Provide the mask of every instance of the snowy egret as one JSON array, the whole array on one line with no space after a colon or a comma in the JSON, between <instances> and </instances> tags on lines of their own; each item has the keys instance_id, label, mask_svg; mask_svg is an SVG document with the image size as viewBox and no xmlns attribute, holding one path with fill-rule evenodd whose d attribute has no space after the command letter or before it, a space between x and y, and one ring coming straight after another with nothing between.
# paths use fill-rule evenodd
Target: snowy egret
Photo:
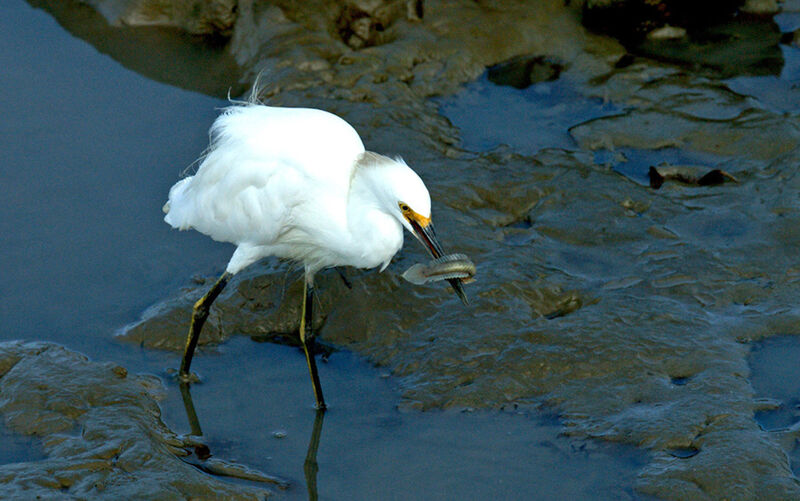
<instances>
[{"instance_id":1,"label":"snowy egret","mask_svg":"<svg viewBox=\"0 0 800 501\"><path fill-rule=\"evenodd\" d=\"M402 246L404 227L416 237L435 259L444 254L431 221L431 203L428 191L420 177L403 161L366 151L359 136L353 127L336 115L317 109L269 107L257 100L255 87L248 102L235 102L216 119L210 130L210 144L195 175L180 180L170 190L164 209L166 223L181 230L194 229L215 239L237 245L225 271L206 294L195 303L179 376L187 381L194 350L211 305L233 275L261 258L275 256L302 263L304 267L304 292L300 325L300 337L308 365L318 408L324 409L325 405L313 353L314 337L311 327L315 273L324 268L344 266L385 269ZM449 283L465 304L467 300L460 279L450 278Z\"/></svg>"}]
</instances>

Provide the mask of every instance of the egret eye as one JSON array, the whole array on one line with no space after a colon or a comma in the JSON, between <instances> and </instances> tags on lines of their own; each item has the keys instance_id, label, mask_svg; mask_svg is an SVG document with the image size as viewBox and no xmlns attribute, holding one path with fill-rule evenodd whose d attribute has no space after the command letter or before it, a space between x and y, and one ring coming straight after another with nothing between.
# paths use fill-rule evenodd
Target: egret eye
<instances>
[{"instance_id":1,"label":"egret eye","mask_svg":"<svg viewBox=\"0 0 800 501\"><path fill-rule=\"evenodd\" d=\"M403 212L407 212L410 211L410 207L407 205L403 203L399 203L400 207Z\"/></svg>"}]
</instances>

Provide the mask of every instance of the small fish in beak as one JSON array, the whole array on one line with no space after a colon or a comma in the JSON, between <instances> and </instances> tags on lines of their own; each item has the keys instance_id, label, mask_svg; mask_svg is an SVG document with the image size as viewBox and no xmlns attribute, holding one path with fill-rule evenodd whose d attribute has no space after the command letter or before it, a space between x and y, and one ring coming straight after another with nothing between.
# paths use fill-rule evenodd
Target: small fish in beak
<instances>
[{"instance_id":1,"label":"small fish in beak","mask_svg":"<svg viewBox=\"0 0 800 501\"><path fill-rule=\"evenodd\" d=\"M475 280L473 278L476 272L476 268L473 262L464 254L448 254L433 260L426 264L419 263L412 266L405 271L401 276L406 280L417 285L421 285L430 282L451 279L457 279L464 283L468 283Z\"/></svg>"},{"instance_id":2,"label":"small fish in beak","mask_svg":"<svg viewBox=\"0 0 800 501\"><path fill-rule=\"evenodd\" d=\"M415 237L420 241L434 259L431 263L434 267L442 267L445 263L432 264L438 259L444 257L444 251L437 238L433 224L429 218L423 218L412 211L408 211L411 212L406 217L413 229ZM446 279L464 304L468 305L468 300L464 290L462 278L450 278L442 276L442 279ZM462 256L469 261L463 254L459 255L455 256ZM472 264L473 276L475 268Z\"/></svg>"}]
</instances>

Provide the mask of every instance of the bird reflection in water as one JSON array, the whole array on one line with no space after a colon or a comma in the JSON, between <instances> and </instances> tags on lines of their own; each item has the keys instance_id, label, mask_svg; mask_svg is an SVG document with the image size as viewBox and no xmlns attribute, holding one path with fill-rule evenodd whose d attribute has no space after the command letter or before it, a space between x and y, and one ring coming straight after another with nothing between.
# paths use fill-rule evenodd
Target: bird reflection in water
<instances>
[{"instance_id":1,"label":"bird reflection in water","mask_svg":"<svg viewBox=\"0 0 800 501\"><path fill-rule=\"evenodd\" d=\"M317 455L325 412L321 409L317 409L316 413L311 436L309 443L306 457L304 463L304 471L308 493L309 501L315 501L318 499L317 494L317 476L318 470Z\"/></svg>"},{"instance_id":2,"label":"bird reflection in water","mask_svg":"<svg viewBox=\"0 0 800 501\"><path fill-rule=\"evenodd\" d=\"M242 465L214 458L207 444L202 440L203 434L199 419L196 412L188 383L180 382L179 386L191 432L189 436L182 437L187 453L189 448L193 451L180 459L211 475L229 477L275 485L283 491L289 487L289 482L276 476L269 475ZM317 456L325 413L323 409L317 409L303 468L310 501L318 500L317 481L318 467Z\"/></svg>"}]
</instances>

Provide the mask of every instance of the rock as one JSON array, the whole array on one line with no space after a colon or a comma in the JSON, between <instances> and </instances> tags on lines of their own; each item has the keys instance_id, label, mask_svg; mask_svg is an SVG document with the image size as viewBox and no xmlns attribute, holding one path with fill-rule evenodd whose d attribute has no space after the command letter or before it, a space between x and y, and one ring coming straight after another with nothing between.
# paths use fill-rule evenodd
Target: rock
<instances>
[{"instance_id":1,"label":"rock","mask_svg":"<svg viewBox=\"0 0 800 501\"><path fill-rule=\"evenodd\" d=\"M659 189L665 181L672 180L683 184L695 186L711 186L721 184L727 181L738 183L738 180L730 174L720 169L714 169L707 171L693 167L687 166L677 166L664 165L657 167L650 166L648 174L651 188Z\"/></svg>"},{"instance_id":2,"label":"rock","mask_svg":"<svg viewBox=\"0 0 800 501\"><path fill-rule=\"evenodd\" d=\"M795 30L795 31L787 33L782 34L781 39L781 44L791 45L795 47L800 47L800 30Z\"/></svg>"},{"instance_id":3,"label":"rock","mask_svg":"<svg viewBox=\"0 0 800 501\"><path fill-rule=\"evenodd\" d=\"M780 10L777 0L746 0L745 4L741 7L740 11L747 14L762 16L771 16L777 14Z\"/></svg>"},{"instance_id":4,"label":"rock","mask_svg":"<svg viewBox=\"0 0 800 501\"><path fill-rule=\"evenodd\" d=\"M699 3L691 3L680 0L587 0L583 5L583 24L590 29L616 38L633 54L687 67L693 70L709 68L718 78L728 78L740 75L778 75L783 65L783 56L779 47L780 35L778 28L769 16L777 11L776 0L715 0ZM740 13L751 14L747 16L736 15Z\"/></svg>"},{"instance_id":5,"label":"rock","mask_svg":"<svg viewBox=\"0 0 800 501\"><path fill-rule=\"evenodd\" d=\"M669 25L665 25L652 31L647 34L647 38L653 40L667 40L684 38L687 34L686 29Z\"/></svg>"},{"instance_id":6,"label":"rock","mask_svg":"<svg viewBox=\"0 0 800 501\"><path fill-rule=\"evenodd\" d=\"M627 45L634 45L640 42L652 31L668 25L674 27L685 28L689 33L731 19L744 0L711 0L699 3L695 3L678 0L586 0L583 6L583 24L592 30L615 37Z\"/></svg>"},{"instance_id":7,"label":"rock","mask_svg":"<svg viewBox=\"0 0 800 501\"><path fill-rule=\"evenodd\" d=\"M712 119L698 119L674 113L639 111L622 115L603 117L572 127L569 132L580 146L591 150L633 148L656 150L660 148L682 147L686 151L704 152L718 155L745 156L762 160L773 159L792 151L800 144L800 134L784 122L756 109L743 114L738 124L741 128L734 128ZM763 141L749 131L755 128L769 132L775 140Z\"/></svg>"},{"instance_id":8,"label":"rock","mask_svg":"<svg viewBox=\"0 0 800 501\"><path fill-rule=\"evenodd\" d=\"M771 19L738 16L731 20L691 31L687 31L687 36L670 40L666 44L664 39L657 39L651 36L631 49L635 53L658 60L681 65L696 71L706 70L717 78L728 78L740 75L779 75L784 65L783 54L779 46L781 34L777 26Z\"/></svg>"},{"instance_id":9,"label":"rock","mask_svg":"<svg viewBox=\"0 0 800 501\"><path fill-rule=\"evenodd\" d=\"M488 68L488 79L495 84L511 86L521 90L535 83L556 80L564 69L566 65L557 59L539 55L540 56L517 56Z\"/></svg>"},{"instance_id":10,"label":"rock","mask_svg":"<svg viewBox=\"0 0 800 501\"><path fill-rule=\"evenodd\" d=\"M299 326L302 292L302 280L290 280L285 270L269 273L256 265L238 274L222 292L212 306L198 342L199 346L220 344L235 333L248 335L259 341L272 341L286 344L299 345ZM194 287L184 289L180 294L148 308L139 320L123 328L116 338L150 348L180 351L184 349L194 303L206 292L215 279L211 276ZM321 328L325 320L324 313L330 306L333 296L328 293L320 293L318 297L318 307L314 309L313 329ZM328 286L338 291L346 289L339 277L326 274L316 280L319 291ZM179 360L176 354L176 367Z\"/></svg>"},{"instance_id":11,"label":"rock","mask_svg":"<svg viewBox=\"0 0 800 501\"><path fill-rule=\"evenodd\" d=\"M342 41L352 48L357 49L367 46L378 45L381 33L386 29L381 21L373 17L368 13L352 5L345 5L339 15L336 22L337 31Z\"/></svg>"},{"instance_id":12,"label":"rock","mask_svg":"<svg viewBox=\"0 0 800 501\"><path fill-rule=\"evenodd\" d=\"M380 44L389 38L384 32L398 19L404 17L410 20L421 21L423 14L423 0L373 0L371 1L353 1L345 3L340 10L335 22L337 32L343 42L353 49L359 49Z\"/></svg>"},{"instance_id":13,"label":"rock","mask_svg":"<svg viewBox=\"0 0 800 501\"><path fill-rule=\"evenodd\" d=\"M236 21L238 0L84 0L102 13L110 24L117 25L140 26L166 26L179 28L191 34L229 36Z\"/></svg>"}]
</instances>

